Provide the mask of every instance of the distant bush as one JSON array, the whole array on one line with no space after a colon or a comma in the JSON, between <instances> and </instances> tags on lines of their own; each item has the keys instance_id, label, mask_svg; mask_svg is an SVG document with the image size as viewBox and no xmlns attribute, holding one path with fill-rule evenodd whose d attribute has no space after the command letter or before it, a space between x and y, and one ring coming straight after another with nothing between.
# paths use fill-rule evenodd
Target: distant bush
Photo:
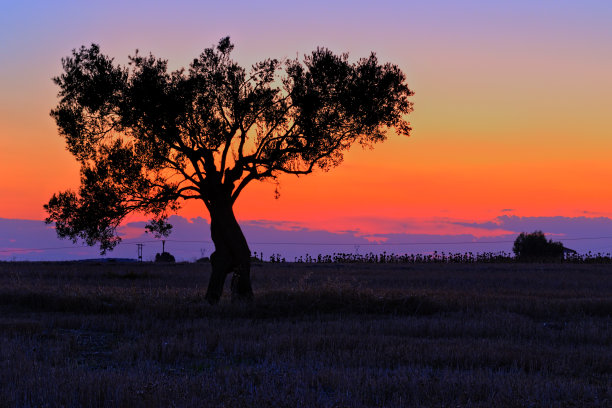
<instances>
[{"instance_id":1,"label":"distant bush","mask_svg":"<svg viewBox=\"0 0 612 408\"><path fill-rule=\"evenodd\" d=\"M168 252L162 252L161 254L157 253L155 257L155 262L175 263L175 257L171 254Z\"/></svg>"},{"instance_id":2,"label":"distant bush","mask_svg":"<svg viewBox=\"0 0 612 408\"><path fill-rule=\"evenodd\" d=\"M564 251L564 245L560 242L555 242L547 239L542 231L537 231L528 234L523 232L516 239L513 246L513 251L517 259L523 261L532 261L554 259L563 259Z\"/></svg>"}]
</instances>

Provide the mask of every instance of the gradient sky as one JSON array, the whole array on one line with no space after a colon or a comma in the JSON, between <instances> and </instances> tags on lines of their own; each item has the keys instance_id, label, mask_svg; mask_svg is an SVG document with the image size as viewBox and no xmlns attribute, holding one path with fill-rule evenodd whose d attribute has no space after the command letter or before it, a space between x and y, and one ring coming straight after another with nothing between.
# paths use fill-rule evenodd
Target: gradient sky
<instances>
[{"instance_id":1,"label":"gradient sky","mask_svg":"<svg viewBox=\"0 0 612 408\"><path fill-rule=\"evenodd\" d=\"M261 59L301 56L320 45L338 52L348 51L354 60L375 50L380 60L398 64L407 76L410 89L415 90L412 137L392 136L372 151L354 147L339 168L303 177L280 177L280 199L274 199L274 183L251 184L237 202L236 211L241 220L292 221L311 228L360 231L365 233L472 233L483 235L502 234L504 229L479 228L475 223L493 220L503 214L524 217L612 217L612 132L609 124L612 89L612 2L607 1L427 1L311 1L307 2L263 1L190 2L186 1L53 1L2 2L0 21L0 218L41 220L45 215L42 206L54 192L78 186L78 168L48 113L57 104L57 89L50 79L61 72L61 58L82 45L98 43L104 52L123 64L136 49L169 59L170 68L179 68L227 34L236 45L233 57L245 67ZM179 214L185 217L207 216L204 205L190 202ZM458 222L435 223L439 219L462 221Z\"/></svg>"}]
</instances>

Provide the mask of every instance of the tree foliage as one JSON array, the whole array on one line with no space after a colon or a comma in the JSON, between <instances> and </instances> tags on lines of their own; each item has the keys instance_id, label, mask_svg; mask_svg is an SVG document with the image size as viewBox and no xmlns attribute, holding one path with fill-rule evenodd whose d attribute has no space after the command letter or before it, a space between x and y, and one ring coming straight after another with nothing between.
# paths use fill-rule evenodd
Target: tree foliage
<instances>
[{"instance_id":1,"label":"tree foliage","mask_svg":"<svg viewBox=\"0 0 612 408\"><path fill-rule=\"evenodd\" d=\"M562 258L564 253L564 245L560 242L555 242L547 239L542 231L536 231L532 233L521 233L516 239L513 246L513 251L517 259L524 260L532 260L545 259Z\"/></svg>"},{"instance_id":2,"label":"tree foliage","mask_svg":"<svg viewBox=\"0 0 612 408\"><path fill-rule=\"evenodd\" d=\"M302 175L319 168L326 170L340 164L345 151L356 142L367 147L384 140L390 127L407 136L411 129L404 116L412 110L411 91L405 83L405 76L396 65L379 63L375 54L351 63L347 54L338 55L325 48L318 48L301 60L266 59L245 70L229 57L234 46L228 37L220 40L217 46L208 48L186 68L170 72L166 60L136 52L124 67L102 53L97 44L73 50L72 55L62 60L64 73L53 79L60 88L60 102L51 112L70 151L81 163L81 182L78 191L69 190L53 195L46 206L48 223L55 222L58 235L76 240L81 237L89 244L100 243L102 251L113 248L120 240L115 231L127 214L134 212L150 214L159 222L178 209L182 200L202 199L212 215L219 206L231 207L247 184L254 180L272 179L283 173Z\"/></svg>"},{"instance_id":3,"label":"tree foliage","mask_svg":"<svg viewBox=\"0 0 612 408\"><path fill-rule=\"evenodd\" d=\"M163 237L167 237L171 234L173 226L164 219L152 219L145 227L146 233L152 233L154 237L158 239Z\"/></svg>"}]
</instances>

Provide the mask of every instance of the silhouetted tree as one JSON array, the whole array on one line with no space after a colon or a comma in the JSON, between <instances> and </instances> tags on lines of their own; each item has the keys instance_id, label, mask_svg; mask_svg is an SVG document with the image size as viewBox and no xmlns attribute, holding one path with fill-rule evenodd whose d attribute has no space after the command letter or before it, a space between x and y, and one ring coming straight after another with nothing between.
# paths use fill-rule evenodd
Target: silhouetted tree
<instances>
[{"instance_id":1,"label":"silhouetted tree","mask_svg":"<svg viewBox=\"0 0 612 408\"><path fill-rule=\"evenodd\" d=\"M154 237L158 239L167 237L171 234L173 226L164 219L152 219L145 227L146 233L152 233ZM165 253L165 239L162 239L162 253Z\"/></svg>"},{"instance_id":2,"label":"silhouetted tree","mask_svg":"<svg viewBox=\"0 0 612 408\"><path fill-rule=\"evenodd\" d=\"M562 258L564 253L564 245L560 242L554 242L551 240L547 240L543 232L541 231L537 231L528 234L523 232L516 239L513 246L513 251L517 259L527 261L556 258Z\"/></svg>"},{"instance_id":3,"label":"silhouetted tree","mask_svg":"<svg viewBox=\"0 0 612 408\"><path fill-rule=\"evenodd\" d=\"M165 251L165 238L171 234L173 226L164 219L152 219L145 227L146 233L152 233L154 237L158 239L162 238L162 253L157 253L155 259L156 262L175 262L174 256L169 253Z\"/></svg>"},{"instance_id":4,"label":"silhouetted tree","mask_svg":"<svg viewBox=\"0 0 612 408\"><path fill-rule=\"evenodd\" d=\"M339 164L345 151L356 142L367 147L385 140L388 128L396 128L399 133L409 135L410 127L403 117L412 110L411 92L405 83L405 76L395 64L379 64L375 54L350 64L347 54L336 55L327 49L319 47L301 61L268 59L255 64L247 72L230 58L233 45L227 36L216 47L207 49L186 68L168 73L166 60L134 54L127 67L115 64L113 59L100 53L98 44L72 51L72 56L62 59L64 73L53 80L60 87L58 107L50 111L67 143L68 149L81 163L81 184L78 192L66 191L54 195L45 206L48 213L47 223L55 222L57 235L75 240L82 238L88 245L100 244L101 251L112 249L120 240L115 231L127 214L133 212L152 214L157 221L166 219L168 212L177 210L181 200L198 199L205 203L211 218L211 236L215 246L211 259L213 269L206 297L211 304L219 301L226 275L232 272L232 299L251 299L250 264L251 251L234 215L233 204L250 181L274 178L283 173L299 175L311 173L317 167L326 170Z\"/></svg>"}]
</instances>

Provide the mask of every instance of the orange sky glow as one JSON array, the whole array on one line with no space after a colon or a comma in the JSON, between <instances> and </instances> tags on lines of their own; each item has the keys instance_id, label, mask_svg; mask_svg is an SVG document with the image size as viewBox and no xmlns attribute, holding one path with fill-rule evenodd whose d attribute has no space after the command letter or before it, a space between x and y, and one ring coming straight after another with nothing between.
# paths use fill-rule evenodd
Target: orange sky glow
<instances>
[{"instance_id":1,"label":"orange sky glow","mask_svg":"<svg viewBox=\"0 0 612 408\"><path fill-rule=\"evenodd\" d=\"M60 73L62 59L74 48L96 42L121 64L137 49L170 59L170 67L184 66L203 49L229 34L236 45L235 58L245 66L268 57L295 57L322 45L338 52L348 51L354 60L375 50L381 61L391 61L402 68L414 93L415 111L409 118L414 130L409 138L390 133L387 141L370 150L354 146L338 168L303 177L283 176L279 178L280 198L274 199L274 182L251 183L236 203L236 215L243 220L281 220L329 230L355 230L365 234L385 232L501 234L502 230L485 231L436 225L436 219L486 221L503 214L526 216L612 216L612 134L609 123L609 97L612 93L612 8L604 2L569 3L545 2L548 6L521 2L498 9L483 2L467 2L464 8L449 2L419 7L408 2L382 2L377 10L367 5L338 2L322 17L323 3L313 3L310 8L265 3L258 12L248 8L231 19L221 5L204 11L193 4L167 14L151 5L142 20L130 21L139 12L134 8L105 22L111 12L99 5L77 10L65 3L61 7L73 14L46 19L43 2L38 10L14 9L12 17L28 24L4 23L2 37L10 40L0 47L2 55L0 106L0 218L42 219L45 215L42 205L57 191L78 187L78 165L65 148L48 111L57 104L56 89L50 78ZM187 202L179 214L187 218L207 215L203 203ZM91 25L77 23L85 16L94 16ZM150 32L149 26L163 26L160 32ZM287 22L298 14L303 20ZM357 23L371 17L372 24Z\"/></svg>"}]
</instances>

